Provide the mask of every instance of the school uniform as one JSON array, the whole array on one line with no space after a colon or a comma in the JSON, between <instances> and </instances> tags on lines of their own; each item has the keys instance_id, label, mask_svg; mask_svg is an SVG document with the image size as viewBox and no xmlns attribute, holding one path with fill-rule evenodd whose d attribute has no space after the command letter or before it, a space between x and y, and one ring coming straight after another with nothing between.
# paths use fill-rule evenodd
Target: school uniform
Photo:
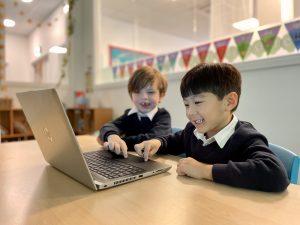
<instances>
[{"instance_id":1,"label":"school uniform","mask_svg":"<svg viewBox=\"0 0 300 225\"><path fill-rule=\"evenodd\" d=\"M279 192L285 190L289 184L287 173L283 164L268 147L268 140L254 128L251 123L239 120L234 116L232 120L228 125L215 135L207 140L204 134L199 133L191 123L187 124L184 130L178 132L173 135L166 136L158 138L162 144L158 152L172 154L176 155L186 153L187 157L192 157L200 162L213 165L212 170L213 181L232 186L270 192Z\"/></svg>"},{"instance_id":2,"label":"school uniform","mask_svg":"<svg viewBox=\"0 0 300 225\"><path fill-rule=\"evenodd\" d=\"M103 141L107 141L108 135L116 134L120 136L126 143L128 147L128 150L133 150L134 145L146 140L154 138L160 136L167 135L171 133L171 117L169 113L166 109L157 107L148 113L146 114L139 113L136 108L129 109L125 110L124 114L115 120L111 122L104 125L100 130L99 138Z\"/></svg>"}]
</instances>

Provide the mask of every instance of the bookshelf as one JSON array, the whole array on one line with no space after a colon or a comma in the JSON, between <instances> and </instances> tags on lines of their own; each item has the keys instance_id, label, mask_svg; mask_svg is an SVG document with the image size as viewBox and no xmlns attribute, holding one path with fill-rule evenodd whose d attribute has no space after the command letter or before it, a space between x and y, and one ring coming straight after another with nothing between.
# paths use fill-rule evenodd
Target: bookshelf
<instances>
[{"instance_id":1,"label":"bookshelf","mask_svg":"<svg viewBox=\"0 0 300 225\"><path fill-rule=\"evenodd\" d=\"M24 140L33 139L33 135L29 125L26 120L25 116L22 109L0 109L0 118L1 132L2 130L1 137L1 141L11 141Z\"/></svg>"},{"instance_id":2,"label":"bookshelf","mask_svg":"<svg viewBox=\"0 0 300 225\"><path fill-rule=\"evenodd\" d=\"M86 134L91 134L98 130L101 127L106 123L111 121L112 119L112 109L110 108L68 108L67 111L67 115L71 124L75 134L77 135Z\"/></svg>"},{"instance_id":3,"label":"bookshelf","mask_svg":"<svg viewBox=\"0 0 300 225\"><path fill-rule=\"evenodd\" d=\"M92 134L106 123L112 120L112 108L67 108L66 112L75 134L77 135L86 134ZM1 129L3 133L1 133L1 142L26 140L34 138L33 134L22 110L23 109L0 109L0 121Z\"/></svg>"}]
</instances>

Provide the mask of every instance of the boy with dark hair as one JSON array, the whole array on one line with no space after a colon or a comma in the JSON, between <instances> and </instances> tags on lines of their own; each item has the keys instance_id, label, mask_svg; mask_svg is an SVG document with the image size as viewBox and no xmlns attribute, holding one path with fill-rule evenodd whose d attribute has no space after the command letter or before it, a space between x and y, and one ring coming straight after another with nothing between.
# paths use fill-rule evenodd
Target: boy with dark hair
<instances>
[{"instance_id":1,"label":"boy with dark hair","mask_svg":"<svg viewBox=\"0 0 300 225\"><path fill-rule=\"evenodd\" d=\"M233 186L257 190L272 192L279 192L285 190L289 184L286 170L281 162L269 148L267 138L261 134L248 122L240 121L233 113L236 109L238 105L241 92L241 76L238 70L233 66L229 64L222 63L220 64L200 64L193 68L183 77L180 88L183 100L186 110L186 116L190 121L186 126L184 130L180 131L173 135L163 136L135 145L135 151L147 161L149 156L151 156L157 152L162 153L167 153L176 155L185 153L187 158L180 159L177 168L178 175L186 175L195 178L212 180L216 182Z\"/></svg>"},{"instance_id":2,"label":"boy with dark hair","mask_svg":"<svg viewBox=\"0 0 300 225\"><path fill-rule=\"evenodd\" d=\"M100 130L99 136L97 140L101 145L104 141L104 148L112 151L118 154L123 154L124 157L127 157L127 150L134 150L134 144L136 144L146 140L171 133L171 118L169 112L163 108L158 108L158 106L165 94L168 86L167 81L163 75L157 69L147 66L135 71L128 83L128 92L134 105L133 108L125 110L124 114L110 123L105 124Z\"/></svg>"}]
</instances>

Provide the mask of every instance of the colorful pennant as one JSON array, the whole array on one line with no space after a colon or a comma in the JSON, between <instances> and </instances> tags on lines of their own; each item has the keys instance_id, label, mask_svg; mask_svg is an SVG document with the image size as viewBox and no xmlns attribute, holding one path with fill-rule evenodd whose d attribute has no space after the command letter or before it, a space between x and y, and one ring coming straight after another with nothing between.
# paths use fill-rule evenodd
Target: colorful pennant
<instances>
[{"instance_id":1,"label":"colorful pennant","mask_svg":"<svg viewBox=\"0 0 300 225\"><path fill-rule=\"evenodd\" d=\"M117 77L117 71L118 67L117 66L113 66L112 68L113 78L116 79Z\"/></svg>"},{"instance_id":2,"label":"colorful pennant","mask_svg":"<svg viewBox=\"0 0 300 225\"><path fill-rule=\"evenodd\" d=\"M156 57L157 62L157 66L160 72L162 72L162 70L163 68L166 55L161 55Z\"/></svg>"},{"instance_id":3,"label":"colorful pennant","mask_svg":"<svg viewBox=\"0 0 300 225\"><path fill-rule=\"evenodd\" d=\"M154 58L152 57L150 58L148 58L144 61L146 61L146 65L152 67L153 66Z\"/></svg>"},{"instance_id":4,"label":"colorful pennant","mask_svg":"<svg viewBox=\"0 0 300 225\"><path fill-rule=\"evenodd\" d=\"M253 31L252 33L249 33L241 35L234 37L235 43L236 43L239 54L241 57L243 61L245 57L249 48L250 44L253 35Z\"/></svg>"},{"instance_id":5,"label":"colorful pennant","mask_svg":"<svg viewBox=\"0 0 300 225\"><path fill-rule=\"evenodd\" d=\"M123 64L124 65L120 65L119 69L120 67L120 77L123 78L124 78L125 74L125 65Z\"/></svg>"},{"instance_id":6,"label":"colorful pennant","mask_svg":"<svg viewBox=\"0 0 300 225\"><path fill-rule=\"evenodd\" d=\"M285 24L286 29L287 29L290 36L294 44L298 51L300 48L300 20L297 21L295 21Z\"/></svg>"},{"instance_id":7,"label":"colorful pennant","mask_svg":"<svg viewBox=\"0 0 300 225\"><path fill-rule=\"evenodd\" d=\"M187 70L188 68L189 62L192 55L193 49L195 48L191 47L193 48L189 48L187 49L181 50L181 53L184 65Z\"/></svg>"},{"instance_id":8,"label":"colorful pennant","mask_svg":"<svg viewBox=\"0 0 300 225\"><path fill-rule=\"evenodd\" d=\"M208 54L209 46L210 48L210 43L202 45L196 47L196 48L200 62L203 63L205 62L207 54Z\"/></svg>"},{"instance_id":9,"label":"colorful pennant","mask_svg":"<svg viewBox=\"0 0 300 225\"><path fill-rule=\"evenodd\" d=\"M228 39L224 39L219 41L215 41L214 43L217 53L219 60L219 62L222 62L224 58L225 52L226 54L227 47L231 38L226 38Z\"/></svg>"},{"instance_id":10,"label":"colorful pennant","mask_svg":"<svg viewBox=\"0 0 300 225\"><path fill-rule=\"evenodd\" d=\"M279 26L277 26L270 28L264 30L258 31L261 41L265 50L267 54L268 55L269 55L274 43L276 37L277 37L280 28L280 24Z\"/></svg>"},{"instance_id":11,"label":"colorful pennant","mask_svg":"<svg viewBox=\"0 0 300 225\"><path fill-rule=\"evenodd\" d=\"M128 70L129 75L132 76L133 75L134 67L134 63L132 62L127 64Z\"/></svg>"},{"instance_id":12,"label":"colorful pennant","mask_svg":"<svg viewBox=\"0 0 300 225\"><path fill-rule=\"evenodd\" d=\"M168 56L169 60L172 70L175 70L175 65L177 58L179 52L177 51L175 52L169 53Z\"/></svg>"},{"instance_id":13,"label":"colorful pennant","mask_svg":"<svg viewBox=\"0 0 300 225\"><path fill-rule=\"evenodd\" d=\"M137 68L138 69L139 69L143 67L144 61L145 60L139 60L136 62Z\"/></svg>"}]
</instances>

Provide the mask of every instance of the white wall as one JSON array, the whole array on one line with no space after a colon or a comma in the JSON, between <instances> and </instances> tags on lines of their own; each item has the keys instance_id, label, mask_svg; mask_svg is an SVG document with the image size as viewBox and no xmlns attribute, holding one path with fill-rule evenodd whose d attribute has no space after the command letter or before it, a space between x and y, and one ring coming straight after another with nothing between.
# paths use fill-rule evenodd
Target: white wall
<instances>
[{"instance_id":1,"label":"white wall","mask_svg":"<svg viewBox=\"0 0 300 225\"><path fill-rule=\"evenodd\" d=\"M17 35L13 34L6 34L5 37L5 50L6 72L6 80L9 81L20 81L20 80L28 82L32 80L31 69L30 61L28 57L29 53L28 40L26 36Z\"/></svg>"},{"instance_id":2,"label":"white wall","mask_svg":"<svg viewBox=\"0 0 300 225\"><path fill-rule=\"evenodd\" d=\"M299 73L300 69L300 54L285 56L241 63L236 65L240 70L242 74L242 92L240 104L236 114L242 120L251 122L259 131L267 136L270 142L276 143L284 146L300 154L300 139L298 136L300 133L300 127L299 122L300 108L299 101L300 91L299 87L300 79ZM94 104L113 108L114 117L121 115L127 107L131 107L131 102L127 92L127 84L125 80L120 82L97 86L93 100ZM161 105L167 109L172 115L172 127L184 127L187 121L185 111L179 91L180 81L183 74L169 74L169 87L166 96Z\"/></svg>"},{"instance_id":3,"label":"white wall","mask_svg":"<svg viewBox=\"0 0 300 225\"><path fill-rule=\"evenodd\" d=\"M136 33L134 24L124 22L107 17L103 16L102 20L101 41L103 48L102 56L103 58L103 67L107 67L109 64L109 50L108 46L113 45L127 48L135 50L139 50L147 52L154 54L166 53L185 48L192 46L198 43L194 41L174 36L164 33L138 26Z\"/></svg>"}]
</instances>

